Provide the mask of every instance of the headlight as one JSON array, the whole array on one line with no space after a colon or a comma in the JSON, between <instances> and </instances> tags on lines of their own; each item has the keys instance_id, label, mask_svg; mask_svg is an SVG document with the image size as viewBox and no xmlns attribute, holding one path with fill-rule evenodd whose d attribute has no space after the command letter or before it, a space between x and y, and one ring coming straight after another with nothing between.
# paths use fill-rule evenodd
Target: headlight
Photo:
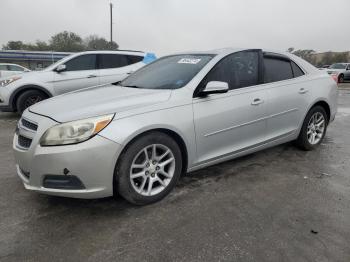
<instances>
[{"instance_id":1,"label":"headlight","mask_svg":"<svg viewBox=\"0 0 350 262\"><path fill-rule=\"evenodd\" d=\"M91 138L102 130L113 120L114 114L98 117L81 120L60 124L52 127L48 129L40 139L40 146L46 146L65 145L79 143L87 140Z\"/></svg>"},{"instance_id":2,"label":"headlight","mask_svg":"<svg viewBox=\"0 0 350 262\"><path fill-rule=\"evenodd\" d=\"M0 86L2 87L6 86L11 83L17 80L21 79L21 77L19 76L14 76L9 78L8 78L0 81Z\"/></svg>"}]
</instances>

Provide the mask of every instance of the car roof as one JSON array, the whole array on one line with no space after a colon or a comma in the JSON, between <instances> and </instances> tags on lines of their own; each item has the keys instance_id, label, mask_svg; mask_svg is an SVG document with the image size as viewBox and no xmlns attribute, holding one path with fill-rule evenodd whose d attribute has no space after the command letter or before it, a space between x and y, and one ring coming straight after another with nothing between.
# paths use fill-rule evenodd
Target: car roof
<instances>
[{"instance_id":1,"label":"car roof","mask_svg":"<svg viewBox=\"0 0 350 262\"><path fill-rule=\"evenodd\" d=\"M135 55L144 56L145 54L146 53L142 51L124 50L117 50L113 51L109 50L92 50L90 51L85 51L77 53L75 53L75 55L88 54L118 54L131 55Z\"/></svg>"}]
</instances>

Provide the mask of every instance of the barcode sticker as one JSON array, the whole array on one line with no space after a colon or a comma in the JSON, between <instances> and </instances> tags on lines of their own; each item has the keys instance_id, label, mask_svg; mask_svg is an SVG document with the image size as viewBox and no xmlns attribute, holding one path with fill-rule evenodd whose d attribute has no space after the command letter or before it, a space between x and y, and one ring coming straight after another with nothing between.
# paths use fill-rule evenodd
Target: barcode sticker
<instances>
[{"instance_id":1,"label":"barcode sticker","mask_svg":"<svg viewBox=\"0 0 350 262\"><path fill-rule=\"evenodd\" d=\"M187 58L183 58L179 60L178 63L183 64L196 64L200 62L202 60L200 59L195 59Z\"/></svg>"}]
</instances>

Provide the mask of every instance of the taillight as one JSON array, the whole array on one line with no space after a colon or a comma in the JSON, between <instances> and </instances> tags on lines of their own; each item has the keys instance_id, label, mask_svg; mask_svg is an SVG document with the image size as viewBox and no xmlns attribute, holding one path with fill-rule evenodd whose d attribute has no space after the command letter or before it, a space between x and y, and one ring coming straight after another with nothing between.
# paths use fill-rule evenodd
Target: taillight
<instances>
[{"instance_id":1,"label":"taillight","mask_svg":"<svg viewBox=\"0 0 350 262\"><path fill-rule=\"evenodd\" d=\"M338 74L333 74L331 75L334 81L338 84Z\"/></svg>"}]
</instances>

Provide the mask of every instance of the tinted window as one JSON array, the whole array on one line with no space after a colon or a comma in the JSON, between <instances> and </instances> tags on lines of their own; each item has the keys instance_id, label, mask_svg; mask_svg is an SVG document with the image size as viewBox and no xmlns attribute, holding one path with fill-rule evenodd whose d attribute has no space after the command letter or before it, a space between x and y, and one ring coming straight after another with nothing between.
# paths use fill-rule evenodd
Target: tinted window
<instances>
[{"instance_id":1,"label":"tinted window","mask_svg":"<svg viewBox=\"0 0 350 262\"><path fill-rule=\"evenodd\" d=\"M209 55L179 55L169 56L159 59L152 63L138 70L120 83L120 85L130 87L152 89L177 89L184 86L211 60L213 56L208 54Z\"/></svg>"},{"instance_id":2,"label":"tinted window","mask_svg":"<svg viewBox=\"0 0 350 262\"><path fill-rule=\"evenodd\" d=\"M137 56L131 55L127 55L127 56L129 63L130 64L134 64L142 61L144 58L143 56Z\"/></svg>"},{"instance_id":3,"label":"tinted window","mask_svg":"<svg viewBox=\"0 0 350 262\"><path fill-rule=\"evenodd\" d=\"M65 63L67 69L65 70L68 71L73 71L88 70L92 70L96 69L96 55L94 54L90 54L88 55L83 55L72 59Z\"/></svg>"},{"instance_id":4,"label":"tinted window","mask_svg":"<svg viewBox=\"0 0 350 262\"><path fill-rule=\"evenodd\" d=\"M9 65L10 71L24 71L24 69L18 66L13 65Z\"/></svg>"},{"instance_id":5,"label":"tinted window","mask_svg":"<svg viewBox=\"0 0 350 262\"><path fill-rule=\"evenodd\" d=\"M126 66L130 63L128 63L128 59L126 55L114 54L101 54L99 60L100 58L100 69L117 68Z\"/></svg>"},{"instance_id":6,"label":"tinted window","mask_svg":"<svg viewBox=\"0 0 350 262\"><path fill-rule=\"evenodd\" d=\"M213 81L220 81L229 83L229 88L232 89L246 87L258 84L259 66L259 53L254 51L245 51L243 52L238 52L228 56L221 60L209 73L201 84L203 88L208 82Z\"/></svg>"},{"instance_id":7,"label":"tinted window","mask_svg":"<svg viewBox=\"0 0 350 262\"><path fill-rule=\"evenodd\" d=\"M345 64L339 63L335 63L337 64L333 64L328 68L333 69L345 69L346 65L345 67Z\"/></svg>"},{"instance_id":8,"label":"tinted window","mask_svg":"<svg viewBox=\"0 0 350 262\"><path fill-rule=\"evenodd\" d=\"M275 58L265 57L264 60L264 64L265 68L264 73L264 77L265 83L267 83L285 80L293 78L293 74L291 65L290 61Z\"/></svg>"},{"instance_id":9,"label":"tinted window","mask_svg":"<svg viewBox=\"0 0 350 262\"><path fill-rule=\"evenodd\" d=\"M297 64L292 61L291 64L292 64L292 68L294 76L295 77L299 77L303 75L304 75L304 73Z\"/></svg>"},{"instance_id":10,"label":"tinted window","mask_svg":"<svg viewBox=\"0 0 350 262\"><path fill-rule=\"evenodd\" d=\"M7 65L0 65L0 70L2 70L7 71L8 69L7 70Z\"/></svg>"}]
</instances>

